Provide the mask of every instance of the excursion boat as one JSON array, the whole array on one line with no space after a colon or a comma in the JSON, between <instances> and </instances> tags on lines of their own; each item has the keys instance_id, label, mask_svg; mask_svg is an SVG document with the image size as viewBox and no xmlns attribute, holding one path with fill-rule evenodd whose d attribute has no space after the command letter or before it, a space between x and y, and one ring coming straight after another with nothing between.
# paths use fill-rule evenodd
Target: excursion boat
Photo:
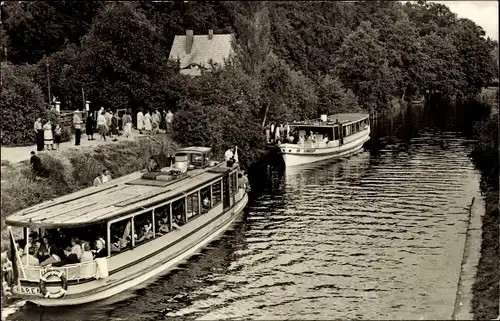
<instances>
[{"instance_id":1,"label":"excursion boat","mask_svg":"<svg viewBox=\"0 0 500 321\"><path fill-rule=\"evenodd\" d=\"M244 186L238 186L239 165L237 161L219 162L211 161L211 149L204 147L190 147L177 150L174 161L163 154L152 156L157 167L147 172L137 172L26 209L9 216L6 221L11 237L12 281L10 287L12 295L42 306L61 306L82 304L107 298L141 283L160 273L167 271L213 240L234 222L249 201ZM106 245L101 257L85 262L54 267L29 266L29 259L21 259L11 227L22 227L25 241L33 231L41 236L47 233L67 239L74 234L92 242L100 238Z\"/></svg>"},{"instance_id":2,"label":"excursion boat","mask_svg":"<svg viewBox=\"0 0 500 321\"><path fill-rule=\"evenodd\" d=\"M287 129L285 143L276 143L285 164L288 167L344 156L354 152L362 148L364 143L369 140L370 136L369 114L353 113L344 113L328 116L323 114L319 120L296 122L288 125L289 129Z\"/></svg>"}]
</instances>

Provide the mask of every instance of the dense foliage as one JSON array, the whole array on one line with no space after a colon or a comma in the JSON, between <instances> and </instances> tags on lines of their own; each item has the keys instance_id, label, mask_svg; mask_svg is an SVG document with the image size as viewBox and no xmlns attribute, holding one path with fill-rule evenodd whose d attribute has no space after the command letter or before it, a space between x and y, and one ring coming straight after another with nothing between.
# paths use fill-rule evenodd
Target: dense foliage
<instances>
[{"instance_id":1,"label":"dense foliage","mask_svg":"<svg viewBox=\"0 0 500 321\"><path fill-rule=\"evenodd\" d=\"M498 74L498 61L493 53L499 48L497 42L484 38L484 31L472 21L458 18L444 5L422 1L403 4L395 1L323 2L294 2L146 1L111 2L37 1L11 1L2 6L3 27L1 32L2 58L17 64L32 64L32 80L47 98L49 79L52 94L59 98L63 108L72 109L83 105L83 96L92 102L93 108L165 108L180 112L177 127L199 128L192 133L183 129L181 141L185 143L211 143L219 150L225 149L228 137L245 137L234 142L250 147L244 140L258 137L262 131L258 125L317 117L321 113L347 111L384 111L396 99L409 100L426 93L441 99L458 98L471 99ZM193 79L179 74L178 64L167 60L174 36L185 33L185 29L193 29L195 34L206 34L210 28L216 33L235 33L234 49L237 54L229 70L222 70ZM218 126L207 124L207 118L219 116ZM220 123L225 116L239 125L231 126ZM19 108L7 100L2 107L12 110ZM2 130L6 131L14 125L2 120ZM35 113L24 116L30 125ZM219 140L220 132L227 138ZM208 126L195 125L197 121ZM21 137L30 138L26 132ZM242 102L238 106L233 99Z\"/></svg>"},{"instance_id":2,"label":"dense foliage","mask_svg":"<svg viewBox=\"0 0 500 321\"><path fill-rule=\"evenodd\" d=\"M15 66L8 64L2 64L2 89L0 95L0 105L1 115L0 119L1 129L1 145L17 145L28 141L33 142L36 135L34 128L34 123L37 117L48 118L47 102L44 98L41 90L33 81L33 69L29 66Z\"/></svg>"}]
</instances>

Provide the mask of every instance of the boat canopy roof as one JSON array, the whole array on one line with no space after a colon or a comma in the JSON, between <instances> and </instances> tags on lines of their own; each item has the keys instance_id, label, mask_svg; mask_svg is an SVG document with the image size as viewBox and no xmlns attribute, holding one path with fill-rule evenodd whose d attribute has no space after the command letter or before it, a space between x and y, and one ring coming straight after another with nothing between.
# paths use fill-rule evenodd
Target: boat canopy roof
<instances>
[{"instance_id":1,"label":"boat canopy roof","mask_svg":"<svg viewBox=\"0 0 500 321\"><path fill-rule=\"evenodd\" d=\"M173 180L167 181L142 179L144 173L139 171L107 182L95 187L94 186L51 200L42 203L20 211L7 217L6 225L36 228L70 228L103 223L141 210L175 200L188 195L204 185L208 185L235 169L237 165L229 168L225 162L212 167L196 169L188 172L183 176Z\"/></svg>"},{"instance_id":2,"label":"boat canopy roof","mask_svg":"<svg viewBox=\"0 0 500 321\"><path fill-rule=\"evenodd\" d=\"M326 122L319 120L321 119L310 120L290 123L289 126L296 126L294 127L303 126L307 126L320 127L327 126L329 127L335 125L337 121L342 124L348 124L353 123L369 118L369 114L361 113L338 113L340 114L329 115Z\"/></svg>"},{"instance_id":3,"label":"boat canopy roof","mask_svg":"<svg viewBox=\"0 0 500 321\"><path fill-rule=\"evenodd\" d=\"M176 154L206 154L210 152L211 150L211 148L207 147L191 146L191 147L182 148L176 151Z\"/></svg>"}]
</instances>

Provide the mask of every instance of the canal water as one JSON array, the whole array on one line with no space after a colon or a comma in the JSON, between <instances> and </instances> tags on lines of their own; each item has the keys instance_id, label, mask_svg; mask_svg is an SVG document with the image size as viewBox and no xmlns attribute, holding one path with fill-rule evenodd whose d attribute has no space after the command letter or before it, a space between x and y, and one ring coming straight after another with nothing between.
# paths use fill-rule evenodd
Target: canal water
<instances>
[{"instance_id":1,"label":"canal water","mask_svg":"<svg viewBox=\"0 0 500 321\"><path fill-rule=\"evenodd\" d=\"M73 308L38 308L28 303L9 316L8 320L137 320L296 319L448 319L452 316L458 283L470 202L479 195L479 175L468 157L474 143L468 139L471 114L456 107L435 109L415 106L372 123L372 138L361 152L345 159L319 163L286 170L277 166L263 165L250 176L254 194L243 218L218 240L175 270L152 281L148 284L101 302Z\"/></svg>"}]
</instances>

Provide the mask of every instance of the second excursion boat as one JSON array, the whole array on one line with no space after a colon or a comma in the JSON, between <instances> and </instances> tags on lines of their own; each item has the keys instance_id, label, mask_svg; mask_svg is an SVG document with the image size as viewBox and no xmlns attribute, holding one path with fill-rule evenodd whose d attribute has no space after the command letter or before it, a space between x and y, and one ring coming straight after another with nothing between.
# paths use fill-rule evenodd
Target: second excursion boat
<instances>
[{"instance_id":1,"label":"second excursion boat","mask_svg":"<svg viewBox=\"0 0 500 321\"><path fill-rule=\"evenodd\" d=\"M210 160L210 147L189 147L176 151L174 165L162 167L170 160L163 154L151 158L157 162L147 173L137 172L20 211L7 218L11 241L10 268L4 276L9 275L4 285L13 295L43 306L60 306L81 304L106 298L132 287L173 267L221 234L238 216L247 204L248 198L244 186L238 186L239 164L232 161L218 163ZM86 241L80 263L66 264L57 261L64 257L63 250L69 261L72 246L77 248L77 239ZM25 241L16 240L10 226L23 228ZM93 257L88 251L89 246L96 246Z\"/></svg>"},{"instance_id":2,"label":"second excursion boat","mask_svg":"<svg viewBox=\"0 0 500 321\"><path fill-rule=\"evenodd\" d=\"M294 166L343 156L354 152L362 148L364 143L369 140L370 136L369 114L353 113L343 113L329 116L323 114L319 120L295 122L288 125L289 130L285 131L284 143L277 143L277 147L281 155L286 167Z\"/></svg>"}]
</instances>

